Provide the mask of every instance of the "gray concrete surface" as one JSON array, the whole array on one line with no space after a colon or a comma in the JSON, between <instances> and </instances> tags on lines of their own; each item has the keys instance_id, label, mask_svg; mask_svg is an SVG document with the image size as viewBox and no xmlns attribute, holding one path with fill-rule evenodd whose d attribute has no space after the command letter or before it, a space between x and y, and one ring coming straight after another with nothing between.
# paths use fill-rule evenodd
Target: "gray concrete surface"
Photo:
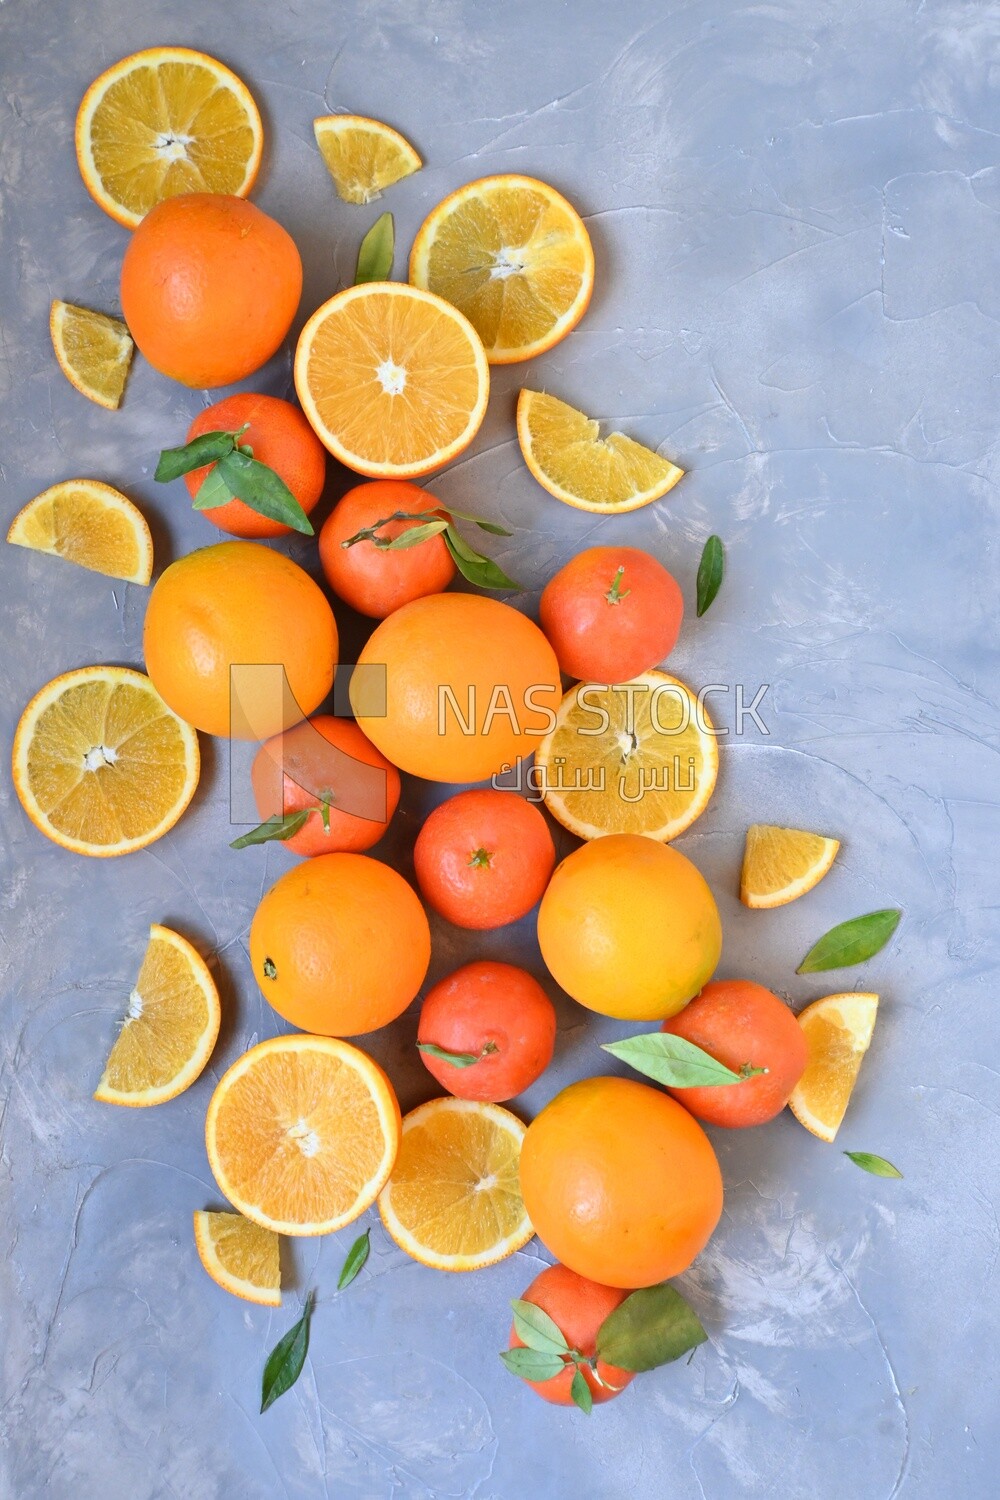
<instances>
[{"instance_id":1,"label":"gray concrete surface","mask_svg":"<svg viewBox=\"0 0 1000 1500\"><path fill-rule=\"evenodd\" d=\"M88 81L126 51L171 40L205 48L238 69L264 108L269 142L256 200L293 231L308 265L302 317L351 276L359 238L383 206L393 210L402 252L432 203L484 172L527 170L562 188L586 216L597 254L596 296L581 328L534 366L497 371L488 419L472 451L434 482L443 501L509 521L517 535L496 554L524 584L527 611L555 565L598 537L649 546L679 577L690 605L700 545L712 530L727 542L730 574L709 616L688 619L671 668L698 686L714 681L748 693L767 683L761 731L727 736L715 802L681 844L714 883L726 932L720 974L754 977L799 1004L852 984L884 996L874 1043L838 1146L820 1145L787 1116L756 1132L715 1133L728 1191L721 1229L683 1283L711 1334L693 1360L646 1376L591 1420L542 1405L499 1366L508 1306L545 1259L537 1244L490 1272L453 1279L408 1262L373 1220L373 1258L358 1283L337 1297L335 1277L355 1230L290 1249L287 1306L275 1315L231 1301L203 1275L191 1244L190 1211L219 1202L203 1150L202 1116L216 1078L247 1043L281 1029L250 976L246 930L259 893L291 860L281 849L229 852L228 749L210 743L198 799L170 837L125 861L83 862L44 842L0 778L3 837L0 1492L19 1499L446 1500L652 1500L982 1498L997 1490L996 927L998 909L996 485L1000 7L977 0L777 0L773 3L360 0L305 5L9 0L0 7L3 517L51 482L81 473L119 484L151 517L159 565L215 537L177 487L154 486L151 465L205 401L136 364L122 412L108 415L72 392L54 364L45 327L52 295L113 310L125 235L89 201L73 162L74 111ZM177 925L212 958L227 1013L213 1064L190 1092L154 1112L114 1111L90 1099L153 919ZM12 548L0 549L3 743L32 691L61 670L89 662L140 663L144 593ZM559 394L676 457L691 473L663 505L598 523L549 499L523 469L513 433L513 397L524 381ZM366 210L337 203L311 138L312 117L332 109L386 117L416 142L427 168ZM748 914L734 897L744 827L755 819L818 827L843 837L843 857L820 889L785 911ZM794 965L813 939L842 917L890 903L907 913L893 946L861 970L797 979ZM310 1362L294 1393L257 1417L261 1362L310 1285L320 1289ZM518 1106L529 1116L568 1080L602 1068L596 1040L618 1034L561 998L557 1061ZM541 971L529 922L518 931L467 938L436 924L432 976L473 955L510 955ZM413 1054L414 1012L372 1043L409 1107L435 1091ZM429 793L411 784L386 850L402 867ZM902 1183L863 1176L839 1147L880 1151L905 1171ZM292 390L287 349L252 383L279 394ZM362 640L361 623L339 610L347 654Z\"/></svg>"}]
</instances>

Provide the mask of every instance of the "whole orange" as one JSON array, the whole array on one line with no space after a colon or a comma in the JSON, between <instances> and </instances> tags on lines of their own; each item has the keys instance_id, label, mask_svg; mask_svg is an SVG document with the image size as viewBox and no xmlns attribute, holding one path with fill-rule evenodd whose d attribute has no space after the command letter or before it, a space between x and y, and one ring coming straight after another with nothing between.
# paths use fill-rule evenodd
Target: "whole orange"
<instances>
[{"instance_id":1,"label":"whole orange","mask_svg":"<svg viewBox=\"0 0 1000 1500\"><path fill-rule=\"evenodd\" d=\"M235 394L206 408L196 416L187 433L186 443L205 433L218 431L235 432L247 427L238 440L241 446L250 448L254 459L276 471L308 516L323 492L326 470L326 451L299 408L273 396L248 392ZM202 511L205 519L231 535L242 538L273 538L290 534L292 527L264 516L236 497L228 502ZM189 492L194 499L213 465L206 465L183 476Z\"/></svg>"},{"instance_id":2,"label":"whole orange","mask_svg":"<svg viewBox=\"0 0 1000 1500\"><path fill-rule=\"evenodd\" d=\"M579 1275L562 1264L545 1267L521 1295L521 1299L539 1307L552 1318L569 1346L590 1360L595 1356L597 1335L604 1322L626 1298L628 1290L599 1284ZM590 1388L594 1405L614 1399L635 1377L636 1373L596 1360L597 1379L592 1369L583 1366L582 1374ZM544 1400L561 1405L573 1404L570 1390L576 1364L570 1361L561 1373L545 1381L525 1381ZM509 1348L524 1346L512 1325L509 1341Z\"/></svg>"},{"instance_id":3,"label":"whole orange","mask_svg":"<svg viewBox=\"0 0 1000 1500\"><path fill-rule=\"evenodd\" d=\"M721 1215L723 1196L721 1173L711 1144L698 1122L668 1095L641 1082L615 1077L597 1077L578 1082L563 1090L529 1125L520 1156L520 1183L526 1211L540 1238L556 1258L581 1275L609 1286L632 1288L652 1285L683 1272L708 1241Z\"/></svg>"},{"instance_id":4,"label":"whole orange","mask_svg":"<svg viewBox=\"0 0 1000 1500\"><path fill-rule=\"evenodd\" d=\"M215 387L239 381L260 368L282 344L298 308L302 287L302 265L298 250L285 229L250 201L224 194L192 193L169 198L154 206L135 229L124 254L121 275L121 306L132 337L142 353L159 372L192 387Z\"/></svg>"},{"instance_id":5,"label":"whole orange","mask_svg":"<svg viewBox=\"0 0 1000 1500\"><path fill-rule=\"evenodd\" d=\"M718 910L706 881L690 860L671 847L637 834L601 836L577 849L558 865L541 901L536 929L544 961L559 985L578 1002L599 1013L626 1020L662 1020L677 1013L707 982L719 961L722 937Z\"/></svg>"},{"instance_id":6,"label":"whole orange","mask_svg":"<svg viewBox=\"0 0 1000 1500\"><path fill-rule=\"evenodd\" d=\"M320 559L327 582L338 596L365 616L382 619L413 599L445 590L456 574L455 564L440 532L415 545L396 549L380 548L369 538L345 547L344 543L364 529L371 528L397 512L423 515L426 522L448 516L434 496L412 483L396 480L376 480L355 486L342 497L322 527L319 538ZM378 529L379 538L390 542L421 523L397 519Z\"/></svg>"},{"instance_id":7,"label":"whole orange","mask_svg":"<svg viewBox=\"0 0 1000 1500\"><path fill-rule=\"evenodd\" d=\"M316 710L332 686L339 639L331 607L318 585L291 559L256 542L232 541L204 548L178 559L165 570L150 593L145 620L144 650L148 674L163 699L181 718L209 734L264 740Z\"/></svg>"},{"instance_id":8,"label":"whole orange","mask_svg":"<svg viewBox=\"0 0 1000 1500\"><path fill-rule=\"evenodd\" d=\"M362 852L376 843L386 831L398 804L401 788L400 775L351 719L319 714L268 740L255 755L250 778L259 815L262 820L305 811L309 813L303 825L283 846L300 856L311 857L333 852Z\"/></svg>"},{"instance_id":9,"label":"whole orange","mask_svg":"<svg viewBox=\"0 0 1000 1500\"><path fill-rule=\"evenodd\" d=\"M436 594L412 601L393 613L377 627L360 653L349 691L355 714L364 731L393 764L414 775L441 782L478 782L530 755L551 723L561 696L559 671L554 652L536 625L512 607L493 599L461 593Z\"/></svg>"},{"instance_id":10,"label":"whole orange","mask_svg":"<svg viewBox=\"0 0 1000 1500\"><path fill-rule=\"evenodd\" d=\"M414 891L396 871L364 854L330 853L289 869L266 893L257 908L250 928L250 956L254 975L266 999L280 1015L300 1029L326 1035L349 1036L372 1031L394 1020L411 1002L424 980L430 957L430 933L426 915Z\"/></svg>"}]
</instances>

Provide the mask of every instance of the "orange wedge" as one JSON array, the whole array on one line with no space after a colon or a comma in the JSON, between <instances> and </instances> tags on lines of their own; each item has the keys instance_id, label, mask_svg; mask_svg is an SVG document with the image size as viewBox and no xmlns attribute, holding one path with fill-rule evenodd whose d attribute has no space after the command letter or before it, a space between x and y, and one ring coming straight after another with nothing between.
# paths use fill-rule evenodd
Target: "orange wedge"
<instances>
[{"instance_id":1,"label":"orange wedge","mask_svg":"<svg viewBox=\"0 0 1000 1500\"><path fill-rule=\"evenodd\" d=\"M8 543L60 557L87 569L130 582L148 584L152 574L153 550L149 527L138 508L116 489L95 480L73 479L51 486L21 509L7 532Z\"/></svg>"},{"instance_id":2,"label":"orange wedge","mask_svg":"<svg viewBox=\"0 0 1000 1500\"><path fill-rule=\"evenodd\" d=\"M814 888L832 867L840 846L839 840L809 832L770 825L751 825L747 830L739 896L744 905L756 909L770 909L790 903Z\"/></svg>"},{"instance_id":3,"label":"orange wedge","mask_svg":"<svg viewBox=\"0 0 1000 1500\"><path fill-rule=\"evenodd\" d=\"M440 1270L467 1271L491 1265L520 1249L534 1234L520 1194L518 1167L525 1126L517 1117L497 1105L449 1097L432 1100L409 1113L403 1120L399 1154L391 1177L378 1202L385 1227L398 1246L423 1264Z\"/></svg>"},{"instance_id":4,"label":"orange wedge","mask_svg":"<svg viewBox=\"0 0 1000 1500\"><path fill-rule=\"evenodd\" d=\"M451 461L470 444L484 417L489 391L489 370L481 342L467 319L439 297L403 284L387 282L359 284L333 297L311 317L300 336L295 361L295 384L303 410L323 444L347 467L370 477L414 478Z\"/></svg>"},{"instance_id":5,"label":"orange wedge","mask_svg":"<svg viewBox=\"0 0 1000 1500\"><path fill-rule=\"evenodd\" d=\"M206 1066L218 1036L221 1014L218 991L205 962L189 942L172 930L154 923L139 975L128 1002L125 1018L93 1097L100 1102L144 1108L168 1101L191 1085Z\"/></svg>"},{"instance_id":6,"label":"orange wedge","mask_svg":"<svg viewBox=\"0 0 1000 1500\"><path fill-rule=\"evenodd\" d=\"M576 326L590 301L594 280L594 256L589 236L577 211L555 189L531 177L508 174L479 179L459 189L434 208L418 232L411 254L409 272L411 284L434 291L460 309L478 331L491 364L503 364L526 360L554 346Z\"/></svg>"},{"instance_id":7,"label":"orange wedge","mask_svg":"<svg viewBox=\"0 0 1000 1500\"><path fill-rule=\"evenodd\" d=\"M68 380L78 392L107 409L117 409L120 405L135 347L125 322L57 299L50 306L50 336L59 365Z\"/></svg>"},{"instance_id":8,"label":"orange wedge","mask_svg":"<svg viewBox=\"0 0 1000 1500\"><path fill-rule=\"evenodd\" d=\"M121 224L133 229L156 203L181 193L202 192L247 196L256 177L262 153L263 132L260 114L245 84L223 64L198 51L182 47L154 47L126 57L102 73L89 87L78 110L75 135L77 162L86 187L98 205Z\"/></svg>"},{"instance_id":9,"label":"orange wedge","mask_svg":"<svg viewBox=\"0 0 1000 1500\"><path fill-rule=\"evenodd\" d=\"M277 1307L281 1305L279 1236L236 1213L195 1211L193 1218L195 1244L201 1263L211 1278L225 1290L245 1300L265 1306Z\"/></svg>"},{"instance_id":10,"label":"orange wedge","mask_svg":"<svg viewBox=\"0 0 1000 1500\"><path fill-rule=\"evenodd\" d=\"M197 733L168 708L145 675L131 669L112 666L92 666L65 673L42 688L25 708L15 734L12 756L13 781L21 804L36 827L56 843L75 852L98 857L119 856L147 846L172 828L191 800L199 780L200 760Z\"/></svg>"},{"instance_id":11,"label":"orange wedge","mask_svg":"<svg viewBox=\"0 0 1000 1500\"><path fill-rule=\"evenodd\" d=\"M364 204L380 197L382 191L422 167L421 158L409 142L399 133L380 121L358 115L331 115L316 119L313 123L317 144L341 200L357 204Z\"/></svg>"},{"instance_id":12,"label":"orange wedge","mask_svg":"<svg viewBox=\"0 0 1000 1500\"><path fill-rule=\"evenodd\" d=\"M599 423L553 396L522 388L517 404L517 433L522 455L533 477L555 498L577 508L601 515L633 511L663 497L682 478L685 471L652 450L615 431L601 438Z\"/></svg>"},{"instance_id":13,"label":"orange wedge","mask_svg":"<svg viewBox=\"0 0 1000 1500\"><path fill-rule=\"evenodd\" d=\"M805 1008L797 1017L808 1043L809 1059L806 1069L789 1100L789 1105L796 1118L812 1133L828 1143L834 1140L844 1117L863 1059L871 1040L876 1018L879 996L871 993L839 993L817 1000Z\"/></svg>"},{"instance_id":14,"label":"orange wedge","mask_svg":"<svg viewBox=\"0 0 1000 1500\"><path fill-rule=\"evenodd\" d=\"M664 672L652 670L623 685L579 684L567 692L558 708L556 725L538 744L533 775L549 812L578 838L591 839L608 834L640 834L662 841L672 840L689 827L708 805L718 775L718 742L704 708L686 684Z\"/></svg>"},{"instance_id":15,"label":"orange wedge","mask_svg":"<svg viewBox=\"0 0 1000 1500\"><path fill-rule=\"evenodd\" d=\"M209 1105L205 1129L208 1158L220 1189L242 1214L268 1230L298 1236L326 1234L354 1220L375 1200L390 1174L399 1144L400 1112L392 1086L380 1067L356 1047L339 1039L300 1034L277 1037L251 1048L222 1076Z\"/></svg>"}]
</instances>

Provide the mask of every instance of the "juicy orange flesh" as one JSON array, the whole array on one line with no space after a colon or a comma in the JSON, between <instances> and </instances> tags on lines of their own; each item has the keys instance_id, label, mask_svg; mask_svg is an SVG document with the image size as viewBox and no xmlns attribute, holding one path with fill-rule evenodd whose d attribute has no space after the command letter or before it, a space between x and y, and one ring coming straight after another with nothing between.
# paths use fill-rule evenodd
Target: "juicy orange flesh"
<instances>
[{"instance_id":1,"label":"juicy orange flesh","mask_svg":"<svg viewBox=\"0 0 1000 1500\"><path fill-rule=\"evenodd\" d=\"M279 1223L322 1223L350 1211L385 1159L385 1136L377 1107L361 1075L352 1066L326 1052L282 1051L258 1058L255 1066L233 1079L220 1103L215 1124L216 1147L227 1180L245 1203L255 1205L266 1217Z\"/></svg>"},{"instance_id":2,"label":"juicy orange flesh","mask_svg":"<svg viewBox=\"0 0 1000 1500\"><path fill-rule=\"evenodd\" d=\"M382 191L419 168L420 163L412 149L407 151L393 133L363 125L345 125L341 127L318 128L316 132L319 149L334 181L338 194L345 201L364 204L379 196Z\"/></svg>"},{"instance_id":3,"label":"juicy orange flesh","mask_svg":"<svg viewBox=\"0 0 1000 1500\"><path fill-rule=\"evenodd\" d=\"M86 487L67 483L32 506L18 526L16 536L11 535L8 539L28 548L57 555L86 568L114 577L132 576L138 572L143 559L134 528L126 514L103 501Z\"/></svg>"},{"instance_id":4,"label":"juicy orange flesh","mask_svg":"<svg viewBox=\"0 0 1000 1500\"><path fill-rule=\"evenodd\" d=\"M556 323L573 307L589 270L590 254L577 222L560 203L523 184L509 187L495 186L460 200L438 223L428 253L424 285L460 309L473 324L487 349L515 349L547 339Z\"/></svg>"},{"instance_id":5,"label":"juicy orange flesh","mask_svg":"<svg viewBox=\"0 0 1000 1500\"><path fill-rule=\"evenodd\" d=\"M519 1141L508 1132L477 1113L443 1110L404 1130L389 1189L393 1214L421 1245L441 1256L476 1256L515 1233L524 1218L518 1175Z\"/></svg>"},{"instance_id":6,"label":"juicy orange flesh","mask_svg":"<svg viewBox=\"0 0 1000 1500\"><path fill-rule=\"evenodd\" d=\"M71 685L57 699L42 709L34 726L27 758L28 787L46 821L61 833L94 846L111 845L136 838L156 827L183 796L188 778L182 729L153 690L130 683L114 683L99 678Z\"/></svg>"},{"instance_id":7,"label":"juicy orange flesh","mask_svg":"<svg viewBox=\"0 0 1000 1500\"><path fill-rule=\"evenodd\" d=\"M826 1016L819 1015L805 1020L803 1027L809 1047L809 1062L795 1093L814 1117L833 1128L838 1126L843 1118L860 1069L864 1051L856 1048L851 1033Z\"/></svg>"},{"instance_id":8,"label":"juicy orange flesh","mask_svg":"<svg viewBox=\"0 0 1000 1500\"><path fill-rule=\"evenodd\" d=\"M480 400L480 373L467 334L450 316L416 298L375 294L352 300L331 313L317 329L308 355L306 379L323 426L335 435L346 450L373 464L405 464L429 457L461 439Z\"/></svg>"},{"instance_id":9,"label":"juicy orange flesh","mask_svg":"<svg viewBox=\"0 0 1000 1500\"><path fill-rule=\"evenodd\" d=\"M652 450L614 431L602 440L598 422L552 396L532 392L528 420L532 455L538 466L558 488L592 502L611 505L623 504L652 489L664 490L682 476L682 471Z\"/></svg>"},{"instance_id":10,"label":"juicy orange flesh","mask_svg":"<svg viewBox=\"0 0 1000 1500\"><path fill-rule=\"evenodd\" d=\"M761 895L783 890L807 876L810 871L828 864L831 840L817 834L767 825L751 825L747 832L742 878L743 889Z\"/></svg>"},{"instance_id":11,"label":"juicy orange flesh","mask_svg":"<svg viewBox=\"0 0 1000 1500\"><path fill-rule=\"evenodd\" d=\"M191 965L183 952L163 939L153 938L149 943L121 1031L111 1051L100 1086L122 1093L135 1093L167 1085L181 1073L211 1021L209 1006L205 993L192 974Z\"/></svg>"},{"instance_id":12,"label":"juicy orange flesh","mask_svg":"<svg viewBox=\"0 0 1000 1500\"><path fill-rule=\"evenodd\" d=\"M277 1289L280 1285L280 1240L277 1234L248 1220L238 1213L222 1212L205 1212L200 1215L200 1223L209 1247L222 1271L235 1280L247 1282L260 1289Z\"/></svg>"},{"instance_id":13,"label":"juicy orange flesh","mask_svg":"<svg viewBox=\"0 0 1000 1500\"><path fill-rule=\"evenodd\" d=\"M632 694L592 684L571 690L569 710L545 743L546 785L552 787L561 768L565 790L552 794L574 824L598 827L608 833L657 831L683 821L694 800L699 799L706 779L715 775L715 761L696 726L697 704L686 688L667 686L653 698L660 679L650 678L650 690ZM608 729L594 735L601 722L595 710L602 706L609 715ZM680 692L687 701L689 722L682 728L685 711ZM577 702L583 691L587 709ZM630 695L634 706L629 716Z\"/></svg>"},{"instance_id":14,"label":"juicy orange flesh","mask_svg":"<svg viewBox=\"0 0 1000 1500\"><path fill-rule=\"evenodd\" d=\"M242 101L216 72L192 60L139 64L110 84L95 109L89 130L95 169L109 195L126 210L141 216L162 199L189 192L238 193L244 184L247 168L255 149L255 138Z\"/></svg>"},{"instance_id":15,"label":"juicy orange flesh","mask_svg":"<svg viewBox=\"0 0 1000 1500\"><path fill-rule=\"evenodd\" d=\"M53 325L53 337L66 365L73 373L81 388L116 406L121 400L134 348L133 343L124 322L90 310L60 303Z\"/></svg>"},{"instance_id":16,"label":"juicy orange flesh","mask_svg":"<svg viewBox=\"0 0 1000 1500\"><path fill-rule=\"evenodd\" d=\"M466 197L439 221L427 259L426 286L464 313L488 349L511 350L546 339L557 322L573 307L589 269L589 253L576 221L558 201L524 185L515 187L498 187Z\"/></svg>"}]
</instances>

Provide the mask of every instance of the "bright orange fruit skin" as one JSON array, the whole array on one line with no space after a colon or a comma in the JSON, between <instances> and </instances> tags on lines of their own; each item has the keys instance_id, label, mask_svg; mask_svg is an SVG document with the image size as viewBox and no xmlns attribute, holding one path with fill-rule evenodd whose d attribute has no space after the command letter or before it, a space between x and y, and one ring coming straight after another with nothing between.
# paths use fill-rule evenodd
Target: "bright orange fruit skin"
<instances>
[{"instance_id":1,"label":"bright orange fruit skin","mask_svg":"<svg viewBox=\"0 0 1000 1500\"><path fill-rule=\"evenodd\" d=\"M462 966L432 987L422 1002L417 1041L433 1043L450 1052L480 1055L488 1044L495 1049L470 1066L460 1067L426 1052L420 1054L426 1069L455 1097L498 1103L514 1097L535 1082L551 1061L556 1035L556 1015L552 1003L536 980L524 970L508 963L480 960Z\"/></svg>"},{"instance_id":2,"label":"bright orange fruit skin","mask_svg":"<svg viewBox=\"0 0 1000 1500\"><path fill-rule=\"evenodd\" d=\"M414 891L397 871L363 854L332 853L301 863L284 874L262 897L250 928L250 956L254 975L267 1001L292 1025L317 1034L346 1037L375 1030L398 1017L416 995L424 979L430 959L430 933L426 915Z\"/></svg>"},{"instance_id":3,"label":"bright orange fruit skin","mask_svg":"<svg viewBox=\"0 0 1000 1500\"><path fill-rule=\"evenodd\" d=\"M663 1023L661 1030L685 1038L736 1072L746 1063L768 1070L732 1086L670 1089L670 1093L701 1121L727 1127L746 1127L768 1122L781 1112L804 1071L808 1060L808 1044L794 1013L771 990L747 980L723 980L710 982L679 1014Z\"/></svg>"},{"instance_id":4,"label":"bright orange fruit skin","mask_svg":"<svg viewBox=\"0 0 1000 1500\"><path fill-rule=\"evenodd\" d=\"M608 1286L634 1288L652 1285L683 1272L704 1247L722 1215L723 1191L720 1169L712 1145L696 1120L668 1095L644 1083L618 1077L597 1077L578 1082L563 1090L529 1125L520 1157L520 1183L526 1210L539 1236L554 1256L579 1274Z\"/></svg>"},{"instance_id":5,"label":"bright orange fruit skin","mask_svg":"<svg viewBox=\"0 0 1000 1500\"><path fill-rule=\"evenodd\" d=\"M148 674L163 699L179 716L202 731L224 737L266 738L313 712L331 689L337 659L338 634L331 607L318 585L291 559L256 542L232 541L200 549L177 560L164 571L150 593L144 628L144 650ZM263 697L248 687L244 700L250 727L231 722L232 667L282 665L289 691Z\"/></svg>"},{"instance_id":6,"label":"bright orange fruit skin","mask_svg":"<svg viewBox=\"0 0 1000 1500\"><path fill-rule=\"evenodd\" d=\"M536 625L520 612L497 600L462 593L433 594L402 606L377 627L358 657L359 666L385 670L385 709L369 700L364 673L354 672L350 698L362 729L393 763L411 774L441 782L479 782L532 753L561 699L558 664L552 649Z\"/></svg>"},{"instance_id":7,"label":"bright orange fruit skin","mask_svg":"<svg viewBox=\"0 0 1000 1500\"><path fill-rule=\"evenodd\" d=\"M395 610L417 598L443 591L455 577L456 567L440 533L412 547L395 550L379 549L372 540L363 540L346 549L342 543L362 529L371 527L395 512L427 513L427 521L447 514L433 495L406 480L375 480L354 487L342 497L322 527L319 538L320 559L327 582L334 592L359 613L382 620ZM379 536L390 541L420 523L409 521L395 521L380 529Z\"/></svg>"},{"instance_id":8,"label":"bright orange fruit skin","mask_svg":"<svg viewBox=\"0 0 1000 1500\"><path fill-rule=\"evenodd\" d=\"M302 265L298 250L285 229L251 202L225 194L193 193L170 198L154 206L135 229L125 251L121 274L121 306L131 334L142 354L161 373L188 386L212 388L240 381L260 368L281 346L298 308L302 287Z\"/></svg>"},{"instance_id":9,"label":"bright orange fruit skin","mask_svg":"<svg viewBox=\"0 0 1000 1500\"><path fill-rule=\"evenodd\" d=\"M335 852L361 852L373 846L386 831L398 805L401 787L399 774L351 719L319 714L264 743L255 758L250 775L260 820L313 808L302 829L283 842L284 847L301 856L310 857ZM326 824L321 813L324 792L330 792ZM380 779L365 773L369 767L380 773Z\"/></svg>"},{"instance_id":10,"label":"bright orange fruit skin","mask_svg":"<svg viewBox=\"0 0 1000 1500\"><path fill-rule=\"evenodd\" d=\"M269 395L247 392L230 396L198 413L187 432L186 443L207 432L222 431L234 432L249 424L247 430L239 439L240 444L251 447L255 459L273 469L285 483L308 516L323 493L327 453L300 410L291 403ZM224 504L201 511L206 520L232 536L249 539L273 538L290 534L293 528L258 513L237 497ZM193 499L214 465L208 465L184 475L184 481Z\"/></svg>"},{"instance_id":11,"label":"bright orange fruit skin","mask_svg":"<svg viewBox=\"0 0 1000 1500\"><path fill-rule=\"evenodd\" d=\"M562 671L576 680L603 683L625 683L664 661L677 642L683 615L683 598L676 580L654 557L638 548L601 546L579 552L552 577L542 593L539 609L541 626L556 651Z\"/></svg>"},{"instance_id":12,"label":"bright orange fruit skin","mask_svg":"<svg viewBox=\"0 0 1000 1500\"><path fill-rule=\"evenodd\" d=\"M627 1290L601 1285L581 1276L559 1263L543 1270L521 1295L521 1300L531 1302L548 1313L563 1334L569 1346L590 1358L596 1353L597 1334L605 1320L629 1295ZM635 1373L597 1360L597 1372L605 1384L599 1384L592 1371L586 1368L581 1372L591 1390L594 1405L614 1399L635 1377ZM566 1406L573 1404L570 1391L575 1365L571 1363L560 1374L541 1382L525 1381L546 1402ZM512 1324L508 1347L524 1347Z\"/></svg>"},{"instance_id":13,"label":"bright orange fruit skin","mask_svg":"<svg viewBox=\"0 0 1000 1500\"><path fill-rule=\"evenodd\" d=\"M571 853L556 869L540 904L537 928L542 955L553 977L576 1001L599 1013L629 1020L661 1020L676 1013L707 983L720 958L722 936L717 907L707 883L694 865L677 850L638 834L615 834L594 839Z\"/></svg>"},{"instance_id":14,"label":"bright orange fruit skin","mask_svg":"<svg viewBox=\"0 0 1000 1500\"><path fill-rule=\"evenodd\" d=\"M470 929L491 929L521 919L541 898L555 865L555 847L541 810L512 791L491 787L460 792L432 810L423 824L414 847L415 872L422 896L433 909L457 926Z\"/></svg>"}]
</instances>

